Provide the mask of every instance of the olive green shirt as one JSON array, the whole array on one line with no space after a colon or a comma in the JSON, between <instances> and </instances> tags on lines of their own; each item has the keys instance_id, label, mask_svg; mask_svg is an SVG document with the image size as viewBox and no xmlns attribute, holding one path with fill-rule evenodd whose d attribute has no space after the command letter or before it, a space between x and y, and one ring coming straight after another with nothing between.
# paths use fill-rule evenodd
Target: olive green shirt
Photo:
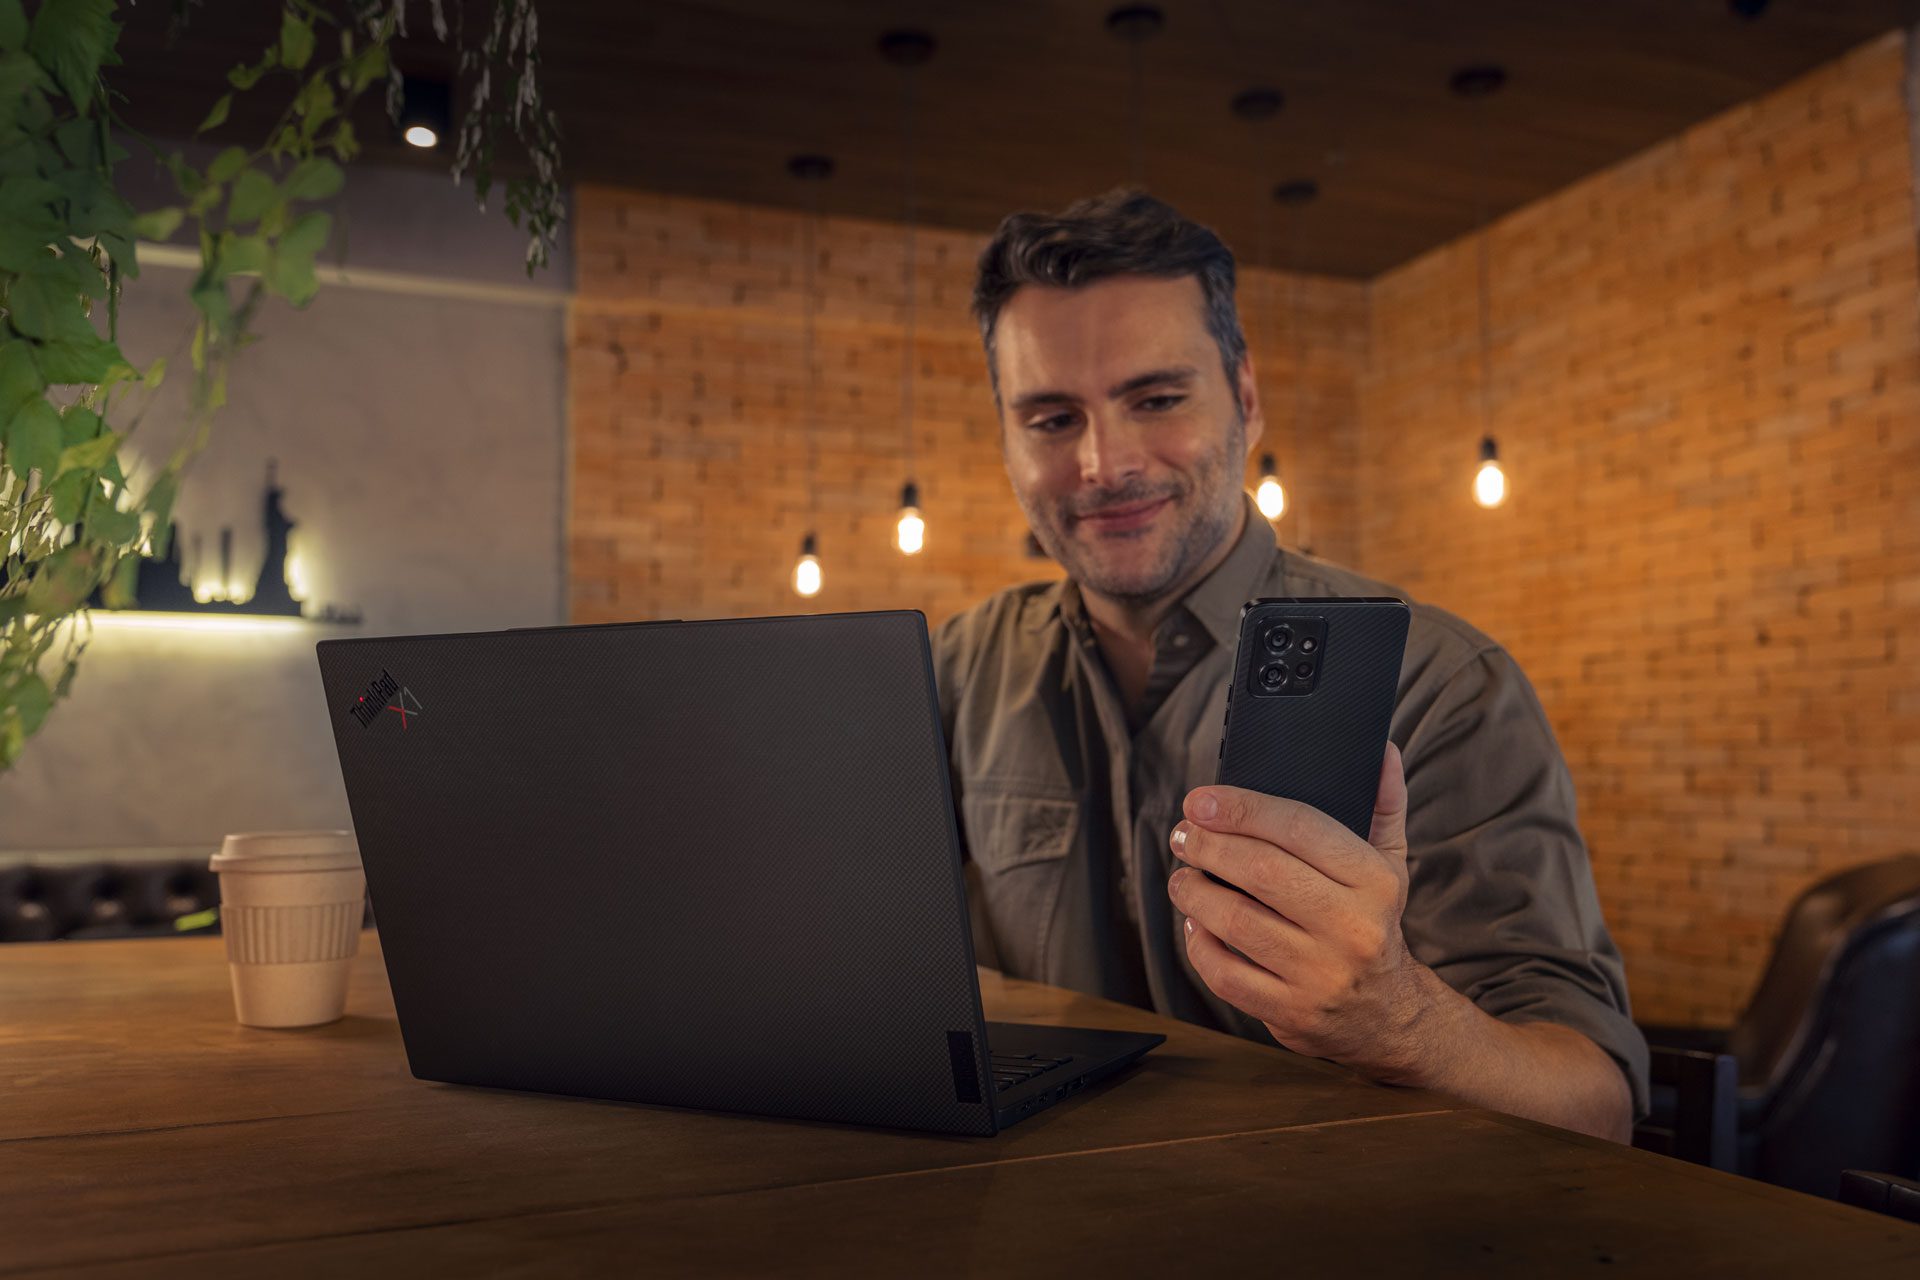
<instances>
[{"instance_id":1,"label":"olive green shirt","mask_svg":"<svg viewBox=\"0 0 1920 1280\"><path fill-rule=\"evenodd\" d=\"M1213 782L1242 604L1257 597L1405 595L1340 567L1278 547L1271 526L1248 502L1245 530L1225 559L1157 628L1147 694L1136 708L1122 705L1071 581L1011 587L941 625L934 635L934 659L965 848L977 956L1009 974L1131 1002L1173 1016L1273 1044L1264 1025L1213 995L1188 963L1180 919L1164 888L1176 864L1167 841L1189 790ZM1623 966L1600 912L1567 767L1531 686L1513 659L1489 638L1439 608L1410 601L1412 617L1390 733L1403 753L1408 791L1409 895L1401 925L1411 954L1489 1014L1509 1022L1548 1021L1582 1032L1614 1058L1630 1083L1637 1117L1647 1108L1647 1050L1630 1016Z\"/></svg>"}]
</instances>

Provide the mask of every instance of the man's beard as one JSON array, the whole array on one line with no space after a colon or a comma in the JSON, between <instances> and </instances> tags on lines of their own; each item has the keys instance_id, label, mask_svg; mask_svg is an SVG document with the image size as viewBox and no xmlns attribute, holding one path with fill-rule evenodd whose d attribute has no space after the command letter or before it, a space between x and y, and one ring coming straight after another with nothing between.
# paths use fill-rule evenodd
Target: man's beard
<instances>
[{"instance_id":1,"label":"man's beard","mask_svg":"<svg viewBox=\"0 0 1920 1280\"><path fill-rule=\"evenodd\" d=\"M1200 460L1191 476L1175 476L1157 484L1141 481L1120 488L1084 494L1039 508L1022 495L1016 494L1036 536L1044 548L1082 588L1135 607L1151 604L1182 584L1195 567L1204 562L1231 532L1237 510L1223 498L1227 491L1237 492L1235 461L1245 453L1245 422L1236 420L1220 451ZM1090 548L1069 534L1076 516L1113 508L1157 501L1164 498L1174 499L1159 519L1176 521L1174 527L1156 533L1161 541L1160 552L1150 564L1136 567L1109 566L1097 548Z\"/></svg>"}]
</instances>

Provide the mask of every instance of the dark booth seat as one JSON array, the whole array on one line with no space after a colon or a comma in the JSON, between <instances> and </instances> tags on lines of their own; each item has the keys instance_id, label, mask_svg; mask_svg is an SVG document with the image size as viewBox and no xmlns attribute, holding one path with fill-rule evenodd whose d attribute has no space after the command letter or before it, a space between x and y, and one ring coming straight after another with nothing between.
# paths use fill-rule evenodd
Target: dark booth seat
<instances>
[{"instance_id":1,"label":"dark booth seat","mask_svg":"<svg viewBox=\"0 0 1920 1280\"><path fill-rule=\"evenodd\" d=\"M1653 1052L1654 1110L1634 1136L1637 1145L1826 1197L1838 1194L1842 1172L1851 1169L1920 1178L1920 855L1907 855L1842 871L1808 888L1790 907L1772 955L1748 1008L1731 1030L1643 1026Z\"/></svg>"},{"instance_id":2,"label":"dark booth seat","mask_svg":"<svg viewBox=\"0 0 1920 1280\"><path fill-rule=\"evenodd\" d=\"M217 931L217 923L181 930L175 922L219 905L218 876L207 868L215 847L187 847L0 853L0 943L158 936Z\"/></svg>"}]
</instances>

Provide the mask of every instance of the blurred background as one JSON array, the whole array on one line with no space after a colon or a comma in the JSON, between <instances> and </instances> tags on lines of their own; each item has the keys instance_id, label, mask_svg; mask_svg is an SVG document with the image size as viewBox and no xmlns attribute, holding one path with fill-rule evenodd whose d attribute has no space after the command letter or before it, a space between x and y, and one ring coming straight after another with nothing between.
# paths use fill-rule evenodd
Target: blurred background
<instances>
[{"instance_id":1,"label":"blurred background","mask_svg":"<svg viewBox=\"0 0 1920 1280\"><path fill-rule=\"evenodd\" d=\"M1916 307L1916 5L1875 0L1617 0L1613 3L1167 0L1149 12L1094 3L546 0L538 5L541 90L559 120L570 213L552 263L528 275L524 236L448 179L447 140L464 97L451 50L418 30L394 46L407 79L442 87L433 147L412 146L369 98L317 300L268 308L178 506L187 573L217 592L220 530L232 530L228 576L252 580L267 549L261 509L271 459L307 599L359 615L277 629L100 627L73 690L0 783L0 849L20 858L95 860L108 851L209 847L230 830L348 825L311 647L325 636L909 606L936 622L1001 587L1058 572L1034 553L1003 473L977 330L967 311L974 259L1001 217L1136 183L1217 230L1240 256L1240 303L1270 427L1247 483L1282 482L1278 535L1461 614L1511 649L1533 679L1574 772L1598 885L1642 1019L1727 1026L1748 1004L1795 895L1827 875L1913 850L1920 725L1920 309ZM113 81L135 128L192 150L265 133L242 99L226 124L193 138L227 70L273 39L276 6L207 2L173 41L165 5L130 8ZM192 251L157 245L122 302L121 343L135 363L183 348ZM924 550L895 545L906 482L924 519ZM1475 499L1487 439L1507 486L1496 506ZM814 533L821 590L796 596L794 565Z\"/></svg>"}]
</instances>

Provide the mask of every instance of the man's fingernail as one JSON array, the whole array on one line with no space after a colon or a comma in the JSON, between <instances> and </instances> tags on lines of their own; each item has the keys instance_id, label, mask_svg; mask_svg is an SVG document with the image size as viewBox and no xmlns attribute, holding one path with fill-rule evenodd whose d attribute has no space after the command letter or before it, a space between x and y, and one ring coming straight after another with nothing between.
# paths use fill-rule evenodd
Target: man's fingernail
<instances>
[{"instance_id":1,"label":"man's fingernail","mask_svg":"<svg viewBox=\"0 0 1920 1280\"><path fill-rule=\"evenodd\" d=\"M1176 891L1187 871L1186 867L1175 870L1169 879L1169 892Z\"/></svg>"},{"instance_id":2,"label":"man's fingernail","mask_svg":"<svg viewBox=\"0 0 1920 1280\"><path fill-rule=\"evenodd\" d=\"M1191 937L1193 930L1193 923L1191 918L1187 918L1184 923L1184 929L1187 936Z\"/></svg>"},{"instance_id":3,"label":"man's fingernail","mask_svg":"<svg viewBox=\"0 0 1920 1280\"><path fill-rule=\"evenodd\" d=\"M1218 803L1210 793L1201 793L1192 802L1192 812L1195 817L1203 820L1210 819L1216 816L1218 811Z\"/></svg>"},{"instance_id":4,"label":"man's fingernail","mask_svg":"<svg viewBox=\"0 0 1920 1280\"><path fill-rule=\"evenodd\" d=\"M1174 829L1171 842L1173 851L1177 853L1183 853L1186 846L1188 835L1188 829L1183 822Z\"/></svg>"}]
</instances>

